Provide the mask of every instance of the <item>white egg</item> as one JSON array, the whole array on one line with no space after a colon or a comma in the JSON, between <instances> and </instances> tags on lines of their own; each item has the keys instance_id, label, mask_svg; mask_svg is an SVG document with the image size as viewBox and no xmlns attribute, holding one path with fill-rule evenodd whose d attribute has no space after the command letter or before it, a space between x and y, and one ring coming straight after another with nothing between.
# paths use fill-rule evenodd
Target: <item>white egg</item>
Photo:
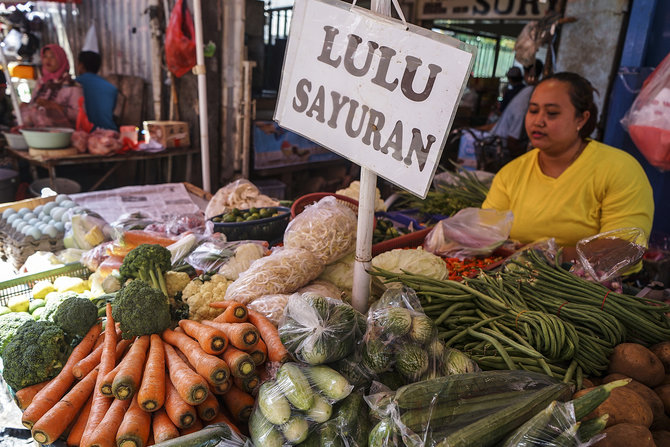
<instances>
[{"instance_id":1,"label":"white egg","mask_svg":"<svg viewBox=\"0 0 670 447\"><path fill-rule=\"evenodd\" d=\"M71 200L69 196L64 194L60 194L56 196L55 201L57 204L61 204L63 202L67 200Z\"/></svg>"},{"instance_id":2,"label":"white egg","mask_svg":"<svg viewBox=\"0 0 670 447\"><path fill-rule=\"evenodd\" d=\"M77 206L75 202L71 200L65 200L60 203L61 208L62 207L67 208L73 208Z\"/></svg>"},{"instance_id":3,"label":"white egg","mask_svg":"<svg viewBox=\"0 0 670 447\"><path fill-rule=\"evenodd\" d=\"M60 221L61 220L64 213L65 213L66 209L61 207L55 207L51 212L51 218L56 221Z\"/></svg>"},{"instance_id":4,"label":"white egg","mask_svg":"<svg viewBox=\"0 0 670 447\"><path fill-rule=\"evenodd\" d=\"M47 223L52 219L50 215L48 214L44 214L41 218L42 221Z\"/></svg>"},{"instance_id":5,"label":"white egg","mask_svg":"<svg viewBox=\"0 0 670 447\"><path fill-rule=\"evenodd\" d=\"M36 215L32 212L26 213L23 217L24 220L29 221L33 218L36 218Z\"/></svg>"},{"instance_id":6,"label":"white egg","mask_svg":"<svg viewBox=\"0 0 670 447\"><path fill-rule=\"evenodd\" d=\"M51 210L57 206L57 203L53 202L48 202L50 203L45 204L42 211L46 214L50 214Z\"/></svg>"},{"instance_id":7,"label":"white egg","mask_svg":"<svg viewBox=\"0 0 670 447\"><path fill-rule=\"evenodd\" d=\"M41 222L41 220L36 217L34 217L30 219L29 218L28 223L33 226L34 226L39 222Z\"/></svg>"},{"instance_id":8,"label":"white egg","mask_svg":"<svg viewBox=\"0 0 670 447\"><path fill-rule=\"evenodd\" d=\"M17 221L18 223L15 228L18 232L21 232L22 230L27 224L25 221L21 220L22 221Z\"/></svg>"},{"instance_id":9,"label":"white egg","mask_svg":"<svg viewBox=\"0 0 670 447\"><path fill-rule=\"evenodd\" d=\"M76 207L72 208L72 214L75 215L82 214L85 210L86 209L80 206L74 206Z\"/></svg>"},{"instance_id":10,"label":"white egg","mask_svg":"<svg viewBox=\"0 0 670 447\"><path fill-rule=\"evenodd\" d=\"M11 224L11 227L14 229L16 229L20 223L26 223L19 217L14 220Z\"/></svg>"},{"instance_id":11,"label":"white egg","mask_svg":"<svg viewBox=\"0 0 670 447\"><path fill-rule=\"evenodd\" d=\"M25 215L31 212L32 211L28 208L24 207L25 208L22 208L17 212L19 215L23 217Z\"/></svg>"},{"instance_id":12,"label":"white egg","mask_svg":"<svg viewBox=\"0 0 670 447\"><path fill-rule=\"evenodd\" d=\"M42 237L42 233L40 229L36 227L32 227L32 228L27 234L37 240L41 238Z\"/></svg>"},{"instance_id":13,"label":"white egg","mask_svg":"<svg viewBox=\"0 0 670 447\"><path fill-rule=\"evenodd\" d=\"M47 226L47 223L43 222L41 222L37 224L36 227L37 228L41 231Z\"/></svg>"},{"instance_id":14,"label":"white egg","mask_svg":"<svg viewBox=\"0 0 670 447\"><path fill-rule=\"evenodd\" d=\"M24 234L27 235L32 229L36 228L31 225L27 224L23 226L20 231Z\"/></svg>"},{"instance_id":15,"label":"white egg","mask_svg":"<svg viewBox=\"0 0 670 447\"><path fill-rule=\"evenodd\" d=\"M15 210L12 208L7 208L7 209L3 211L2 217L5 219L9 218L9 216L16 214L16 210Z\"/></svg>"},{"instance_id":16,"label":"white egg","mask_svg":"<svg viewBox=\"0 0 670 447\"><path fill-rule=\"evenodd\" d=\"M36 213L34 214L39 215L42 211L44 207L44 205L38 205L33 209L33 213Z\"/></svg>"},{"instance_id":17,"label":"white egg","mask_svg":"<svg viewBox=\"0 0 670 447\"><path fill-rule=\"evenodd\" d=\"M11 225L14 221L21 218L18 214L14 213L16 214L12 214L7 217L7 223Z\"/></svg>"},{"instance_id":18,"label":"white egg","mask_svg":"<svg viewBox=\"0 0 670 447\"><path fill-rule=\"evenodd\" d=\"M58 233L58 231L55 227L54 225L48 225L43 229L43 233L48 235L49 237L53 238L57 237Z\"/></svg>"},{"instance_id":19,"label":"white egg","mask_svg":"<svg viewBox=\"0 0 670 447\"><path fill-rule=\"evenodd\" d=\"M70 222L73 214L71 212L68 208L64 214L63 214L61 218L61 222L65 223L66 222Z\"/></svg>"},{"instance_id":20,"label":"white egg","mask_svg":"<svg viewBox=\"0 0 670 447\"><path fill-rule=\"evenodd\" d=\"M62 222L56 222L54 225L56 229L60 232L64 232L65 228L65 224Z\"/></svg>"}]
</instances>

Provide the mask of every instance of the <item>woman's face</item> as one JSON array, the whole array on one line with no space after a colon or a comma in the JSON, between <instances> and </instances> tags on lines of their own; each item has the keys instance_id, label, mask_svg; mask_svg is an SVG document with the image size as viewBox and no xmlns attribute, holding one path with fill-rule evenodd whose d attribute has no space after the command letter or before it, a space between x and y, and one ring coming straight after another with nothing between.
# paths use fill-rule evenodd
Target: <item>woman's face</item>
<instances>
[{"instance_id":1,"label":"woman's face","mask_svg":"<svg viewBox=\"0 0 670 447\"><path fill-rule=\"evenodd\" d=\"M60 65L55 55L51 50L48 49L44 51L42 58L42 65L48 72L53 73L57 71Z\"/></svg>"},{"instance_id":2,"label":"woman's face","mask_svg":"<svg viewBox=\"0 0 670 447\"><path fill-rule=\"evenodd\" d=\"M587 110L583 115L577 117L577 112L570 100L569 93L569 83L551 79L538 85L533 91L525 119L526 130L532 145L549 154L558 155L570 149L580 140L579 130L586 122L590 114Z\"/></svg>"}]
</instances>

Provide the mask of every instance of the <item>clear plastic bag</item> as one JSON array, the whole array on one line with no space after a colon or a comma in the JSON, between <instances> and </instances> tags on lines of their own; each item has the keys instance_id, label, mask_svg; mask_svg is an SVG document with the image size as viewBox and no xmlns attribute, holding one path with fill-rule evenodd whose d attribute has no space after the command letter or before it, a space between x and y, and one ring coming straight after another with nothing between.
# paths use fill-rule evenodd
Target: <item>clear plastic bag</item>
<instances>
[{"instance_id":1,"label":"clear plastic bag","mask_svg":"<svg viewBox=\"0 0 670 447\"><path fill-rule=\"evenodd\" d=\"M664 59L646 80L640 92L621 122L640 151L652 165L662 170L670 170L670 109L670 54Z\"/></svg>"},{"instance_id":2,"label":"clear plastic bag","mask_svg":"<svg viewBox=\"0 0 670 447\"><path fill-rule=\"evenodd\" d=\"M245 270L250 266L252 262L261 257L267 252L267 242L263 241L226 241L225 236L220 233L213 233L211 235L201 238L196 247L185 258L185 262L198 271L207 272L214 272L218 271L230 280L236 279L240 272ZM247 244L252 244L252 247L248 247ZM230 267L225 267L230 263Z\"/></svg>"},{"instance_id":3,"label":"clear plastic bag","mask_svg":"<svg viewBox=\"0 0 670 447\"><path fill-rule=\"evenodd\" d=\"M266 195L260 193L260 191L253 183L246 179L238 179L219 189L208 203L205 213L206 220L226 212L234 208L243 209L247 209L253 207L265 207L278 206L279 202Z\"/></svg>"},{"instance_id":4,"label":"clear plastic bag","mask_svg":"<svg viewBox=\"0 0 670 447\"><path fill-rule=\"evenodd\" d=\"M371 414L378 418L380 422L371 430L370 439L372 444L379 445L418 447L433 447L438 445L450 445L462 436L471 436L475 433L490 432L486 416L514 414L514 420L505 426L509 429L516 428L538 413L552 401L569 399L573 387L543 374L517 370L513 371L489 371L470 374L460 374L412 383L399 388L396 392L391 392L386 388L374 382L366 401L371 409ZM493 445L507 434L501 431L497 433L499 439L487 439L486 445ZM377 443L378 439L385 440L384 444ZM517 427L510 427L516 421ZM465 435L464 428L469 434Z\"/></svg>"},{"instance_id":5,"label":"clear plastic bag","mask_svg":"<svg viewBox=\"0 0 670 447\"><path fill-rule=\"evenodd\" d=\"M464 258L482 255L486 256L491 254L496 248L502 245L509 236L513 221L513 215L511 211L503 212L491 209L465 208L449 218L441 220L429 233L426 237L423 245L425 250L440 256Z\"/></svg>"},{"instance_id":6,"label":"clear plastic bag","mask_svg":"<svg viewBox=\"0 0 670 447\"><path fill-rule=\"evenodd\" d=\"M238 301L242 303L247 304L264 295L293 293L299 288L309 283L320 275L324 267L319 258L306 249L284 247L274 250L271 254L253 262L250 267L239 276L227 289L225 299Z\"/></svg>"},{"instance_id":7,"label":"clear plastic bag","mask_svg":"<svg viewBox=\"0 0 670 447\"><path fill-rule=\"evenodd\" d=\"M260 387L253 412L249 421L249 431L254 445L291 445L305 442L310 434L317 429L320 424L328 424L333 432L331 437L327 430L317 430L322 440L336 437L339 424L337 420L338 413L333 406L338 402L343 401L353 392L353 386L348 383L344 377L328 366L306 366L290 362L281 366L273 379L265 381Z\"/></svg>"},{"instance_id":8,"label":"clear plastic bag","mask_svg":"<svg viewBox=\"0 0 670 447\"><path fill-rule=\"evenodd\" d=\"M318 257L324 265L333 263L355 249L357 226L357 216L351 208L339 202L332 196L327 196L312 205L308 206L289 223L284 234L284 246L292 248L302 248L308 250Z\"/></svg>"},{"instance_id":9,"label":"clear plastic bag","mask_svg":"<svg viewBox=\"0 0 670 447\"><path fill-rule=\"evenodd\" d=\"M310 292L301 294L297 293L292 295L288 300L286 308L278 329L281 340L288 350L297 360L313 365L329 363L342 359L351 354L359 345L366 327L365 317L351 306L336 299L326 297Z\"/></svg>"},{"instance_id":10,"label":"clear plastic bag","mask_svg":"<svg viewBox=\"0 0 670 447\"><path fill-rule=\"evenodd\" d=\"M247 305L248 308L256 311L262 314L272 322L275 326L279 326L281 320L283 316L288 300L291 295L287 294L272 294L270 295L264 295L256 299Z\"/></svg>"},{"instance_id":11,"label":"clear plastic bag","mask_svg":"<svg viewBox=\"0 0 670 447\"><path fill-rule=\"evenodd\" d=\"M623 228L598 234L578 241L576 247L578 262L577 268L581 267L592 279L600 283L608 281L619 276L628 268L640 261L646 250L647 241L643 230L636 228Z\"/></svg>"}]
</instances>

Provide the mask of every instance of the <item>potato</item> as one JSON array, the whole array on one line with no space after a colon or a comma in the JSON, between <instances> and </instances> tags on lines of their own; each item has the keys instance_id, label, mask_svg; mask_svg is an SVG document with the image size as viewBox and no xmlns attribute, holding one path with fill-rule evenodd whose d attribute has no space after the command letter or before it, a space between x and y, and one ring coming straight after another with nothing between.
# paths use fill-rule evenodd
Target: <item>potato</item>
<instances>
[{"instance_id":1,"label":"potato","mask_svg":"<svg viewBox=\"0 0 670 447\"><path fill-rule=\"evenodd\" d=\"M665 414L665 408L663 402L656 392L650 388L635 380L633 380L625 387L635 392L643 398L651 408L653 415L653 421L655 422ZM628 378L626 376L618 373L607 375L603 380L603 383L608 383L616 380Z\"/></svg>"},{"instance_id":2,"label":"potato","mask_svg":"<svg viewBox=\"0 0 670 447\"><path fill-rule=\"evenodd\" d=\"M657 447L670 447L670 432L668 431L653 431L652 436Z\"/></svg>"},{"instance_id":3,"label":"potato","mask_svg":"<svg viewBox=\"0 0 670 447\"><path fill-rule=\"evenodd\" d=\"M666 374L664 377L663 381L659 384L659 386L662 385L670 384L670 374Z\"/></svg>"},{"instance_id":4,"label":"potato","mask_svg":"<svg viewBox=\"0 0 670 447\"><path fill-rule=\"evenodd\" d=\"M649 348L661 361L664 366L665 372L666 374L670 374L670 341L665 341L667 342L662 342L654 345Z\"/></svg>"},{"instance_id":5,"label":"potato","mask_svg":"<svg viewBox=\"0 0 670 447\"><path fill-rule=\"evenodd\" d=\"M654 390L664 404L665 412L668 415L670 415L670 385L661 385L661 386L654 388Z\"/></svg>"},{"instance_id":6,"label":"potato","mask_svg":"<svg viewBox=\"0 0 670 447\"><path fill-rule=\"evenodd\" d=\"M655 418L650 429L653 431L670 431L670 417L669 417L665 414L664 413L661 417L657 418Z\"/></svg>"},{"instance_id":7,"label":"potato","mask_svg":"<svg viewBox=\"0 0 670 447\"><path fill-rule=\"evenodd\" d=\"M607 422L607 427L623 423L627 423L636 425L640 425L649 428L653 421L653 413L648 403L637 393L626 387L620 387L613 390L608 398L592 412L584 418L587 419L598 417L605 414L609 414L609 418ZM579 397L587 393L593 388L578 391L573 398Z\"/></svg>"},{"instance_id":8,"label":"potato","mask_svg":"<svg viewBox=\"0 0 670 447\"><path fill-rule=\"evenodd\" d=\"M656 447L651 433L647 428L643 426L625 423L621 423L607 428L603 432L606 436L601 440L594 444L593 447Z\"/></svg>"},{"instance_id":9,"label":"potato","mask_svg":"<svg viewBox=\"0 0 670 447\"><path fill-rule=\"evenodd\" d=\"M610 358L608 373L620 373L632 378L645 385L653 388L657 386L663 381L665 373L665 369L660 359L652 352L647 348L639 344L633 343L623 343L616 346Z\"/></svg>"}]
</instances>

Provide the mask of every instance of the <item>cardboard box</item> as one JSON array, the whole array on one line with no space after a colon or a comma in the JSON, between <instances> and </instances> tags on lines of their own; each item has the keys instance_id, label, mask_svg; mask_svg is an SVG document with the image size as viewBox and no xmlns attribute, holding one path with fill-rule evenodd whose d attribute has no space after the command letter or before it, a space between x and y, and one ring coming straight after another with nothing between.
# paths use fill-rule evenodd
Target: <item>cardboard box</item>
<instances>
[{"instance_id":1,"label":"cardboard box","mask_svg":"<svg viewBox=\"0 0 670 447\"><path fill-rule=\"evenodd\" d=\"M182 147L189 146L190 144L188 123L179 121L144 121L143 124L145 135L145 141L148 142L155 140L165 147Z\"/></svg>"}]
</instances>

